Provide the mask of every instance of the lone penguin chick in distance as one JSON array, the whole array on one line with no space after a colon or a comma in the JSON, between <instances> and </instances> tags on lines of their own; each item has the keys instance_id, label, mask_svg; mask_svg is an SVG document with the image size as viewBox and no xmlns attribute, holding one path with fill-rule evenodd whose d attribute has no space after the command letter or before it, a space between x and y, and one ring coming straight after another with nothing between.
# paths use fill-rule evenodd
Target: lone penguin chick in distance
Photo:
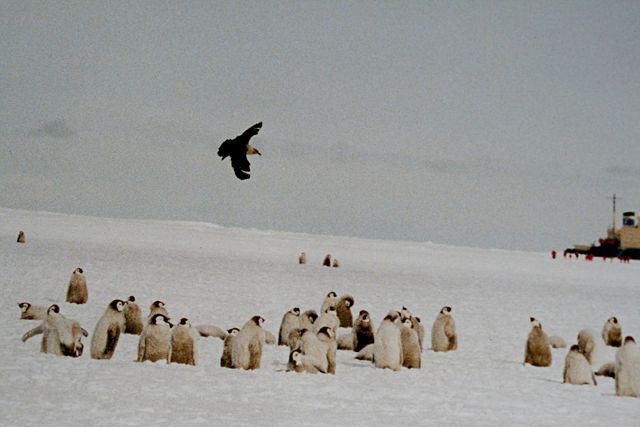
<instances>
[{"instance_id":1,"label":"lone penguin chick in distance","mask_svg":"<svg viewBox=\"0 0 640 427\"><path fill-rule=\"evenodd\" d=\"M85 276L82 268L78 267L73 272L70 278L66 298L66 302L78 304L83 304L87 303L88 299L88 290Z\"/></svg>"},{"instance_id":2,"label":"lone penguin chick in distance","mask_svg":"<svg viewBox=\"0 0 640 427\"><path fill-rule=\"evenodd\" d=\"M438 352L444 352L457 349L458 342L456 332L455 322L451 314L452 308L448 306L444 306L441 310L433 324L432 329L432 350Z\"/></svg>"}]
</instances>

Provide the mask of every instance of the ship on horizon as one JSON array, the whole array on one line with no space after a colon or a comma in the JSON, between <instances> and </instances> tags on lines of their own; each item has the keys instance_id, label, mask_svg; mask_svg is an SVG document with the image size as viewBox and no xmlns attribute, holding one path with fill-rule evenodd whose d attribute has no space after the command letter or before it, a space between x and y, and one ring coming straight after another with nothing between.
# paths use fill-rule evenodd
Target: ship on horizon
<instances>
[{"instance_id":1,"label":"ship on horizon","mask_svg":"<svg viewBox=\"0 0 640 427\"><path fill-rule=\"evenodd\" d=\"M569 248L565 250L565 254L581 254L588 256L607 258L619 258L625 260L640 260L640 218L632 211L624 212L622 218L622 227L616 229L616 196L614 193L613 198L613 218L612 225L607 230L607 237L598 239L598 244L586 245L575 244L573 248Z\"/></svg>"}]
</instances>

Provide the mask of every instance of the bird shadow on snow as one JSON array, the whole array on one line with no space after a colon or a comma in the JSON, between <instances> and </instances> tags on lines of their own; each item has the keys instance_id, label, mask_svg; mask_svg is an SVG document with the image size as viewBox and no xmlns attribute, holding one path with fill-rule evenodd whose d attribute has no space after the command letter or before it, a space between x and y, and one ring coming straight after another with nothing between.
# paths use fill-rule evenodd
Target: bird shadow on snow
<instances>
[{"instance_id":1,"label":"bird shadow on snow","mask_svg":"<svg viewBox=\"0 0 640 427\"><path fill-rule=\"evenodd\" d=\"M514 365L518 365L523 366L523 363L512 360L492 360L492 362L495 362L501 365L505 364Z\"/></svg>"},{"instance_id":2,"label":"bird shadow on snow","mask_svg":"<svg viewBox=\"0 0 640 427\"><path fill-rule=\"evenodd\" d=\"M359 368L374 368L374 367L373 363L359 363L359 362L355 360L353 361L349 361L341 362L341 365L344 365Z\"/></svg>"},{"instance_id":3,"label":"bird shadow on snow","mask_svg":"<svg viewBox=\"0 0 640 427\"><path fill-rule=\"evenodd\" d=\"M546 378L534 377L529 376L529 377L526 378L532 379L536 381L544 382L548 382L556 384L563 384L563 382L559 380L555 380Z\"/></svg>"},{"instance_id":4,"label":"bird shadow on snow","mask_svg":"<svg viewBox=\"0 0 640 427\"><path fill-rule=\"evenodd\" d=\"M614 391L614 393L601 393L601 396L606 397L613 398L628 397L626 396L617 396ZM634 399L633 397L632 399Z\"/></svg>"},{"instance_id":5,"label":"bird shadow on snow","mask_svg":"<svg viewBox=\"0 0 640 427\"><path fill-rule=\"evenodd\" d=\"M556 384L564 385L565 383L563 381L544 378L534 377L529 377L527 378L542 382L548 382ZM615 398L619 397L614 393L601 393L600 395L604 397ZM569 386L584 387L584 385L566 384L567 385ZM594 387L596 386L591 386Z\"/></svg>"},{"instance_id":6,"label":"bird shadow on snow","mask_svg":"<svg viewBox=\"0 0 640 427\"><path fill-rule=\"evenodd\" d=\"M272 361L270 365L272 369L276 372L288 372L288 363L283 363L279 361Z\"/></svg>"}]
</instances>

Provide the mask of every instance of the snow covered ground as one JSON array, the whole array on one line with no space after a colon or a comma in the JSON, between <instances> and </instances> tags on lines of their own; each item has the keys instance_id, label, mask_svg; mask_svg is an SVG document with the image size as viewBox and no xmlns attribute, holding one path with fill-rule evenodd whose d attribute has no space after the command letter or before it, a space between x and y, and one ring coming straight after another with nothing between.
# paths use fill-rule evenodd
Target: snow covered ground
<instances>
[{"instance_id":1,"label":"snow covered ground","mask_svg":"<svg viewBox=\"0 0 640 427\"><path fill-rule=\"evenodd\" d=\"M380 241L339 237L224 228L209 224L93 218L0 208L0 281L3 290L0 337L0 425L132 426L143 425L286 425L307 426L330 425L488 425L637 425L640 414L640 399L615 397L613 379L598 377L598 387L562 385L562 371L566 349L554 349L552 368L522 366L530 314L538 318L549 335L561 335L570 345L581 328L593 328L599 333L608 316L618 316L625 334L640 338L640 263L623 264L600 261L552 260L548 254L452 247L427 243ZM352 352L339 351L336 376L286 373L287 348L266 346L260 370L249 372L219 368L222 341L212 338L200 339L198 367L136 362L137 336L124 335L111 361L96 361L89 358L90 337L85 340L85 353L79 360L39 353L39 336L22 344L20 337L39 322L19 320L19 301L48 306L58 302L64 315L76 319L91 333L110 300L135 295L144 311L154 299L164 300L172 318L188 317L194 324L207 323L226 328L240 326L255 313L266 318L265 327L276 335L284 312L294 306L318 309L329 290L355 295L354 313L367 308L377 326L388 310L406 305L422 318L428 332L441 306L452 305L459 336L459 351L441 354L424 349L422 369L396 372L374 369L371 363L355 360ZM64 303L69 276L78 265L85 269L89 288L89 303L81 307ZM341 269L319 266L326 252L341 260ZM597 363L613 360L615 349L605 348ZM303 249L308 255L308 265L299 266L296 258ZM14 242L20 229L26 232L26 245Z\"/></svg>"}]
</instances>

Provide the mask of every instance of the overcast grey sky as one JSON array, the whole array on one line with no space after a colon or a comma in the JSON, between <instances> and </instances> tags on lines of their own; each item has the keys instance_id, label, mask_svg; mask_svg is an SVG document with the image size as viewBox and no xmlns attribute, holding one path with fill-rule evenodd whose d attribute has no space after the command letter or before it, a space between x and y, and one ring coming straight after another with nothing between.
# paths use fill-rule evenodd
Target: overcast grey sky
<instances>
[{"instance_id":1,"label":"overcast grey sky","mask_svg":"<svg viewBox=\"0 0 640 427\"><path fill-rule=\"evenodd\" d=\"M403 239L459 245L545 251L597 240L611 222L611 194L620 195L619 210L640 210L640 2L549 1L381 2L330 1L270 2L158 1L40 2L0 1L0 206L106 216L209 221L220 225L392 239ZM242 182L235 178L228 159L222 163L215 153L219 144L261 120L265 124L253 143L264 155L252 157L252 179Z\"/></svg>"}]
</instances>

